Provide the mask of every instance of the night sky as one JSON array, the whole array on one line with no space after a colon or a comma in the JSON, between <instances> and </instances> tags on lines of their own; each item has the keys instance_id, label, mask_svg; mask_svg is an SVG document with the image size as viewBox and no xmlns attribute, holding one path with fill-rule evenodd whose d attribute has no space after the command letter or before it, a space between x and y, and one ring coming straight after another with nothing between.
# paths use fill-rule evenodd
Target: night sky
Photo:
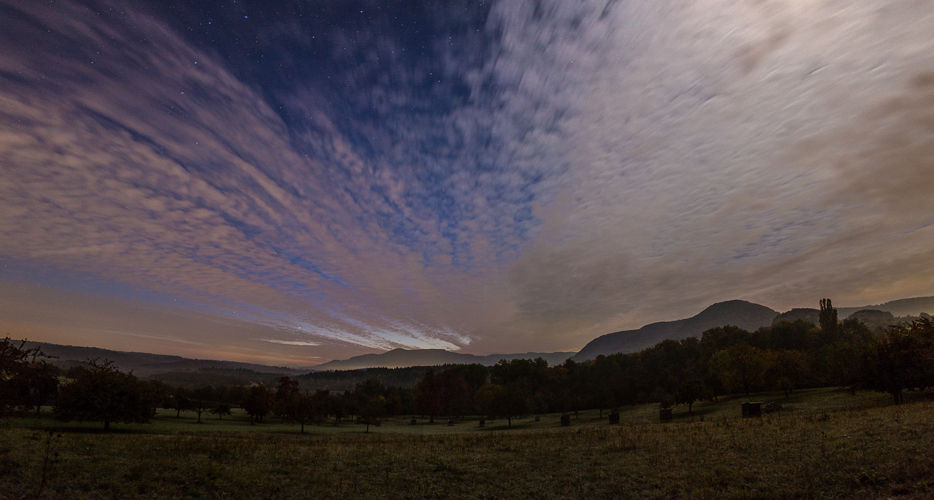
<instances>
[{"instance_id":1,"label":"night sky","mask_svg":"<svg viewBox=\"0 0 934 500\"><path fill-rule=\"evenodd\" d=\"M714 302L741 298L774 308L815 307L822 296L852 307L934 293L934 2L917 0L670 0L397 2L355 1L96 2L0 0L0 335L55 343L297 366L395 348L441 348L477 354L578 349L599 334L692 316Z\"/></svg>"}]
</instances>

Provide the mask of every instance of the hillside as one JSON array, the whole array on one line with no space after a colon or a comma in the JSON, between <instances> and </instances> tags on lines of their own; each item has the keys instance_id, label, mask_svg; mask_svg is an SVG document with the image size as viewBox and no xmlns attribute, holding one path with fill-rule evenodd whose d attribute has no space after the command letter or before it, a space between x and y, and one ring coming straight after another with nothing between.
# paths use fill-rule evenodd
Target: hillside
<instances>
[{"instance_id":1,"label":"hillside","mask_svg":"<svg viewBox=\"0 0 934 500\"><path fill-rule=\"evenodd\" d=\"M621 352L636 352L654 345L666 339L678 340L693 336L699 337L705 330L720 326L732 325L751 331L764 326L770 326L778 313L768 307L740 300L732 300L711 305L700 313L690 318L673 321L649 324L639 329L616 332L604 335L593 340L571 359L575 361L583 361L595 358L600 355L605 355Z\"/></svg>"},{"instance_id":2,"label":"hillside","mask_svg":"<svg viewBox=\"0 0 934 500\"><path fill-rule=\"evenodd\" d=\"M395 368L417 366L434 366L456 364L468 364L475 363L490 367L502 360L543 358L552 366L561 364L575 353L573 352L541 353L532 352L515 354L496 354L481 356L452 352L440 349L405 350L400 348L383 353L357 356L344 360L336 360L316 366L314 370L353 370L367 368Z\"/></svg>"},{"instance_id":3,"label":"hillside","mask_svg":"<svg viewBox=\"0 0 934 500\"><path fill-rule=\"evenodd\" d=\"M39 342L26 342L26 348L39 347L44 354L55 357L52 363L66 369L86 362L90 359L111 360L117 368L123 371L132 371L135 375L144 377L171 372L188 372L208 369L231 370L243 370L267 374L283 374L294 375L307 373L310 369L298 369L229 361L195 359L185 358L180 356L118 351L98 348L61 345Z\"/></svg>"},{"instance_id":4,"label":"hillside","mask_svg":"<svg viewBox=\"0 0 934 500\"><path fill-rule=\"evenodd\" d=\"M639 329L616 332L601 336L588 343L579 353L571 358L575 361L585 361L599 356L621 352L625 353L636 352L656 344L666 339L678 340L692 336L700 337L705 330L719 326L733 325L750 331L782 321L792 322L802 320L818 325L820 310L810 308L796 308L781 314L767 307L740 300L733 300L712 305L694 317L675 321L652 323ZM842 320L857 313L865 315L871 310L875 322L869 322L873 327L886 323L877 317L879 313L889 313L897 319L918 316L922 313L934 314L934 296L895 300L877 305L837 308L838 318Z\"/></svg>"},{"instance_id":5,"label":"hillside","mask_svg":"<svg viewBox=\"0 0 934 500\"><path fill-rule=\"evenodd\" d=\"M876 305L869 305L857 307L848 307L836 308L838 312L838 317L842 319L848 317L852 314L861 310L877 310L891 313L894 317L905 317L912 316L917 317L921 313L934 314L934 296L928 296L896 300Z\"/></svg>"}]
</instances>

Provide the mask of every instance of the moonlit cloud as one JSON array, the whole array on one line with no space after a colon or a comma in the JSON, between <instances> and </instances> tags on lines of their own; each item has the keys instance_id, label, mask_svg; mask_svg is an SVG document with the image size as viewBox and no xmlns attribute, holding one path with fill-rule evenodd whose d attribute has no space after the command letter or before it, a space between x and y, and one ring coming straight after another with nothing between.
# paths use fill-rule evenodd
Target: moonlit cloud
<instances>
[{"instance_id":1,"label":"moonlit cloud","mask_svg":"<svg viewBox=\"0 0 934 500\"><path fill-rule=\"evenodd\" d=\"M813 305L827 295L842 305L861 305L934 291L934 164L934 7L924 3L869 0L852 2L707 0L696 2L466 2L424 7L284 4L276 16L259 2L246 2L235 12L204 5L166 9L159 1L91 8L76 2L41 3L6 0L0 8L0 290L0 331L41 340L164 352L302 364L399 347L468 350L477 354L575 349L601 333L692 315L713 302L741 297L778 309Z\"/></svg>"}]
</instances>

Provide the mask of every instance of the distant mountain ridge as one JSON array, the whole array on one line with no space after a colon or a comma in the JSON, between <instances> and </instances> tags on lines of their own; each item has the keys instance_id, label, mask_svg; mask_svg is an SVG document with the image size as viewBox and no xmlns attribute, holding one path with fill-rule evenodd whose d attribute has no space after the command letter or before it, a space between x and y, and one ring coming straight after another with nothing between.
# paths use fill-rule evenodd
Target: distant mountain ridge
<instances>
[{"instance_id":1,"label":"distant mountain ridge","mask_svg":"<svg viewBox=\"0 0 934 500\"><path fill-rule=\"evenodd\" d=\"M856 312L863 310L877 310L892 313L895 317L918 316L922 313L934 314L934 296L927 296L896 300L877 305L869 305L858 307L847 307L837 308L839 318L845 318Z\"/></svg>"},{"instance_id":2,"label":"distant mountain ridge","mask_svg":"<svg viewBox=\"0 0 934 500\"><path fill-rule=\"evenodd\" d=\"M195 371L209 368L233 370L240 369L262 373L295 375L307 373L312 369L301 369L219 360L190 359L179 356L133 352L117 351L99 348L63 345L39 342L27 341L26 348L39 347L44 354L55 357L52 363L65 368L86 363L88 359L111 360L117 368L123 371L132 371L135 375L145 377L170 372L178 372Z\"/></svg>"},{"instance_id":3,"label":"distant mountain ridge","mask_svg":"<svg viewBox=\"0 0 934 500\"><path fill-rule=\"evenodd\" d=\"M336 360L313 367L316 371L329 370L353 370L367 368L397 368L415 366L435 366L455 364L470 364L474 363L491 366L503 360L543 358L552 366L561 364L576 353L572 352L538 353L534 352L515 354L495 354L482 356L452 352L441 349L431 349L409 350L399 348L379 354L369 354L352 357L346 360Z\"/></svg>"},{"instance_id":4,"label":"distant mountain ridge","mask_svg":"<svg viewBox=\"0 0 934 500\"><path fill-rule=\"evenodd\" d=\"M584 361L603 355L641 351L666 339L678 340L692 336L700 337L704 330L720 326L732 325L751 331L784 320L792 322L801 319L817 324L819 309L797 308L781 314L765 306L741 300L732 300L712 305L693 317L679 320L653 323L638 329L615 332L601 336L591 341L578 353L570 352L499 354L480 356L435 349L414 350L396 349L380 354L370 354L330 362L307 368L293 368L219 360L190 359L179 356L109 350L100 348L72 346L37 342L26 342L27 347L40 347L45 354L56 357L55 364L66 368L97 358L111 360L122 371L133 371L136 375L146 377L154 375L213 369L222 370L248 370L263 374L299 375L312 371L333 370L354 370L364 368L396 368L414 366L434 366L475 363L491 366L502 360L543 358L552 366L561 364L568 359ZM934 314L934 296L895 300L877 305L836 308L840 319L846 318L857 312L883 311L897 317L918 316L922 313Z\"/></svg>"},{"instance_id":5,"label":"distant mountain ridge","mask_svg":"<svg viewBox=\"0 0 934 500\"><path fill-rule=\"evenodd\" d=\"M705 330L719 326L732 325L748 330L755 330L763 326L770 326L778 312L764 306L741 300L732 300L711 305L700 313L690 318L672 321L653 323L636 330L630 330L611 333L597 338L589 343L571 359L575 361L584 361L593 359L600 355L606 355L622 352L637 352L652 346L666 339L678 340L693 336L699 337Z\"/></svg>"},{"instance_id":6,"label":"distant mountain ridge","mask_svg":"<svg viewBox=\"0 0 934 500\"><path fill-rule=\"evenodd\" d=\"M604 335L593 340L571 359L575 361L584 361L593 359L600 355L637 352L654 345L666 339L679 340L692 336L700 337L705 330L716 327L732 325L750 331L781 321L793 322L799 319L817 324L820 310L808 308L796 308L781 314L765 306L741 300L732 300L715 304L693 317L681 320L653 323L636 330L621 331ZM887 312L896 317L918 316L922 313L934 314L934 296L894 300L881 304L856 307L837 307L838 318L843 319L857 312L868 310Z\"/></svg>"}]
</instances>

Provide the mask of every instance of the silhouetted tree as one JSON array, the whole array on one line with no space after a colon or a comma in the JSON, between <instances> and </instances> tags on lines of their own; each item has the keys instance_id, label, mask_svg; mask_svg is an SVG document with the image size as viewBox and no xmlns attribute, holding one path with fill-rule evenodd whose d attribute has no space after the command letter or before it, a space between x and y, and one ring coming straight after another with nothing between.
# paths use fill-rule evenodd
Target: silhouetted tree
<instances>
[{"instance_id":1,"label":"silhouetted tree","mask_svg":"<svg viewBox=\"0 0 934 500\"><path fill-rule=\"evenodd\" d=\"M820 300L820 312L819 321L825 342L833 342L837 340L838 318L837 312L832 305L831 299L828 298Z\"/></svg>"},{"instance_id":2,"label":"silhouetted tree","mask_svg":"<svg viewBox=\"0 0 934 500\"><path fill-rule=\"evenodd\" d=\"M251 416L251 423L261 422L263 418L271 412L274 408L275 396L274 392L265 386L260 384L260 385L251 386L245 398L242 402L241 407Z\"/></svg>"},{"instance_id":3,"label":"silhouetted tree","mask_svg":"<svg viewBox=\"0 0 934 500\"><path fill-rule=\"evenodd\" d=\"M674 402L677 404L687 404L689 409L689 414L692 413L693 404L698 401L703 401L711 399L712 395L710 390L702 380L698 378L690 378L683 381L679 384L674 396Z\"/></svg>"},{"instance_id":4,"label":"silhouetted tree","mask_svg":"<svg viewBox=\"0 0 934 500\"><path fill-rule=\"evenodd\" d=\"M176 418L180 418L181 411L187 411L191 409L192 403L189 397L189 391L182 387L177 387L171 401L171 408L177 410Z\"/></svg>"},{"instance_id":5,"label":"silhouetted tree","mask_svg":"<svg viewBox=\"0 0 934 500\"><path fill-rule=\"evenodd\" d=\"M311 396L314 402L315 413L314 416L314 422L319 423L324 421L329 414L337 414L339 406L339 403L336 396L332 395L329 390L322 390L318 389Z\"/></svg>"},{"instance_id":6,"label":"silhouetted tree","mask_svg":"<svg viewBox=\"0 0 934 500\"><path fill-rule=\"evenodd\" d=\"M210 413L218 415L220 421L222 420L222 416L227 415L229 416L232 415L231 406L226 403L220 403L209 411Z\"/></svg>"},{"instance_id":7,"label":"silhouetted tree","mask_svg":"<svg viewBox=\"0 0 934 500\"><path fill-rule=\"evenodd\" d=\"M56 419L63 421L98 421L104 423L104 430L109 430L111 422L135 423L148 423L154 414L154 404L152 396L147 390L147 386L130 373L121 372L109 361L89 360L87 368L78 374L77 378L61 387L54 411Z\"/></svg>"},{"instance_id":8,"label":"silhouetted tree","mask_svg":"<svg viewBox=\"0 0 934 500\"><path fill-rule=\"evenodd\" d=\"M150 396L151 402L153 406L153 413L155 414L158 408L168 409L172 403L172 387L162 381L153 379L149 379L141 382L146 385L146 390Z\"/></svg>"},{"instance_id":9,"label":"silhouetted tree","mask_svg":"<svg viewBox=\"0 0 934 500\"><path fill-rule=\"evenodd\" d=\"M770 353L742 342L716 353L711 359L710 364L711 368L721 380L726 388L732 392L739 388L748 396L752 391L762 388L763 376L770 365Z\"/></svg>"},{"instance_id":10,"label":"silhouetted tree","mask_svg":"<svg viewBox=\"0 0 934 500\"><path fill-rule=\"evenodd\" d=\"M903 324L889 328L883 338L879 339L865 354L860 386L870 389L891 394L895 403L900 405L903 401L903 390L911 388L924 388L934 386L934 325L929 318L922 318L907 325Z\"/></svg>"},{"instance_id":11,"label":"silhouetted tree","mask_svg":"<svg viewBox=\"0 0 934 500\"><path fill-rule=\"evenodd\" d=\"M29 349L25 347L25 341L21 341L18 346L7 337L0 342L0 416L11 413L16 407L26 412L33 408L38 416L42 404L44 404L56 394L58 387L58 375L60 371L55 366L48 363L47 358L38 347Z\"/></svg>"},{"instance_id":12,"label":"silhouetted tree","mask_svg":"<svg viewBox=\"0 0 934 500\"><path fill-rule=\"evenodd\" d=\"M25 410L33 409L38 418L42 406L57 395L59 384L58 378L61 370L47 361L37 346L31 353L31 359L28 363L23 374L26 380L26 397L21 407Z\"/></svg>"},{"instance_id":13,"label":"silhouetted tree","mask_svg":"<svg viewBox=\"0 0 934 500\"><path fill-rule=\"evenodd\" d=\"M763 334L769 334L768 347L777 350L787 350L806 351L812 348L818 340L816 336L811 330L816 330L815 325L799 319L793 322L782 321L773 325L767 330L763 331Z\"/></svg>"},{"instance_id":14,"label":"silhouetted tree","mask_svg":"<svg viewBox=\"0 0 934 500\"><path fill-rule=\"evenodd\" d=\"M280 410L286 421L300 424L300 432L304 434L304 428L306 424L314 421L320 412L313 397L303 393L299 393L291 396L282 402L283 406Z\"/></svg>"},{"instance_id":15,"label":"silhouetted tree","mask_svg":"<svg viewBox=\"0 0 934 500\"><path fill-rule=\"evenodd\" d=\"M191 395L190 406L191 410L196 412L197 416L197 423L201 423L201 414L217 405L213 402L216 397L216 392L212 386L203 386L192 391Z\"/></svg>"},{"instance_id":16,"label":"silhouetted tree","mask_svg":"<svg viewBox=\"0 0 934 500\"><path fill-rule=\"evenodd\" d=\"M491 384L488 389L489 393L487 405L489 419L506 418L509 427L511 427L511 419L527 415L529 412L529 397L515 386L507 387Z\"/></svg>"},{"instance_id":17,"label":"silhouetted tree","mask_svg":"<svg viewBox=\"0 0 934 500\"><path fill-rule=\"evenodd\" d=\"M444 370L444 373L454 376L458 376L463 378L470 390L475 393L479 388L487 384L489 380L489 370L486 366L475 363L471 364L455 365Z\"/></svg>"},{"instance_id":18,"label":"silhouetted tree","mask_svg":"<svg viewBox=\"0 0 934 500\"><path fill-rule=\"evenodd\" d=\"M385 412L385 398L384 393L385 389L379 380L373 378L360 383L356 384L353 395L359 421L366 424L366 432L368 432L370 425L379 425L381 419Z\"/></svg>"},{"instance_id":19,"label":"silhouetted tree","mask_svg":"<svg viewBox=\"0 0 934 500\"><path fill-rule=\"evenodd\" d=\"M414 390L415 394L416 407L422 415L428 415L432 424L434 421L434 417L442 414L444 407L442 382L439 376L435 374L434 370L430 369L425 375L423 379L417 383Z\"/></svg>"},{"instance_id":20,"label":"silhouetted tree","mask_svg":"<svg viewBox=\"0 0 934 500\"><path fill-rule=\"evenodd\" d=\"M802 387L808 379L808 366L809 364L807 355L803 352L795 350L781 350L774 353L773 363L767 372L766 376L772 386L783 391L788 398L795 389Z\"/></svg>"}]
</instances>

